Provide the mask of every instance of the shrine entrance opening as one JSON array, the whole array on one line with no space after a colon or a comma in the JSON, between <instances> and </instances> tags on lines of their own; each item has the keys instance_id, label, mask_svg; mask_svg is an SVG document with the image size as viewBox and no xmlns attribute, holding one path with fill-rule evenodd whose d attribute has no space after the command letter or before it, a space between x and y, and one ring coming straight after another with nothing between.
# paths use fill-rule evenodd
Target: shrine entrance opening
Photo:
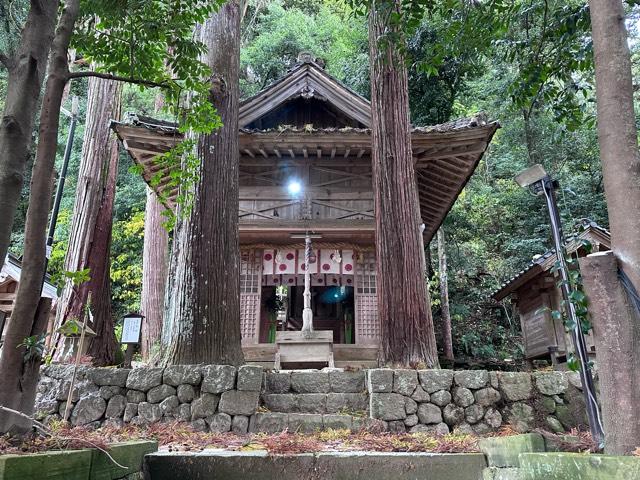
<instances>
[{"instance_id":1,"label":"shrine entrance opening","mask_svg":"<svg viewBox=\"0 0 640 480\"><path fill-rule=\"evenodd\" d=\"M314 314L313 321L314 331L333 331L333 342L337 344L355 344L354 326L355 311L354 290L352 286L331 285L333 286L311 286L311 303ZM303 323L302 316L304 305L304 285L283 286L262 286L262 317L259 331L260 343L273 343L276 331L300 331Z\"/></svg>"},{"instance_id":2,"label":"shrine entrance opening","mask_svg":"<svg viewBox=\"0 0 640 480\"><path fill-rule=\"evenodd\" d=\"M354 297L353 287L347 286L312 286L311 291L311 301L314 314L313 320L314 330L333 331L333 343L348 344L354 343L353 327L354 313ZM300 330L302 325L303 298L304 286L288 287L289 301L287 329L292 330Z\"/></svg>"}]
</instances>

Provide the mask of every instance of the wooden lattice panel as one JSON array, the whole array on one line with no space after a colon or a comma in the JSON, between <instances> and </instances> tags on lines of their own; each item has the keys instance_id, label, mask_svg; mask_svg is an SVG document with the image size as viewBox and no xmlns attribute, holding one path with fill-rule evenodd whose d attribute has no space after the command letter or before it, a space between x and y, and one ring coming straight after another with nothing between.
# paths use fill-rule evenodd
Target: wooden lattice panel
<instances>
[{"instance_id":1,"label":"wooden lattice panel","mask_svg":"<svg viewBox=\"0 0 640 480\"><path fill-rule=\"evenodd\" d=\"M258 339L258 324L260 316L260 294L241 293L240 298L240 310L242 343L257 343Z\"/></svg>"},{"instance_id":2,"label":"wooden lattice panel","mask_svg":"<svg viewBox=\"0 0 640 480\"><path fill-rule=\"evenodd\" d=\"M260 322L261 308L261 288L262 266L262 252L257 250L246 251L241 253L240 276L240 319L242 343L245 344L257 343L259 336L258 327Z\"/></svg>"},{"instance_id":3,"label":"wooden lattice panel","mask_svg":"<svg viewBox=\"0 0 640 480\"><path fill-rule=\"evenodd\" d=\"M378 344L380 336L380 328L378 312L378 308L376 284L376 275L375 254L372 252L365 252L361 262L356 265L355 308L356 315L355 319L356 337L356 344Z\"/></svg>"}]
</instances>

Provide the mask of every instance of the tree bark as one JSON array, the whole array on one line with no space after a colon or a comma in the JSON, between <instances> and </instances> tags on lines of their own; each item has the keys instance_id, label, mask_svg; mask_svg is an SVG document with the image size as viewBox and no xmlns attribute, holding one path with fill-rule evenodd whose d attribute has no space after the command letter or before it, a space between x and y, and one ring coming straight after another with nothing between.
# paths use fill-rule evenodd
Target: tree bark
<instances>
[{"instance_id":1,"label":"tree bark","mask_svg":"<svg viewBox=\"0 0 640 480\"><path fill-rule=\"evenodd\" d=\"M9 247L14 218L20 198L24 177L24 171L29 155L29 151L32 141L34 119L37 112L41 88L47 65L47 60L56 23L58 3L50 1L40 2L32 1L25 25L22 31L19 49L12 55L7 55L6 66L8 71L6 96L4 109L0 123L0 212L3 220L0 224L0 260L5 258Z\"/></svg>"},{"instance_id":2,"label":"tree bark","mask_svg":"<svg viewBox=\"0 0 640 480\"><path fill-rule=\"evenodd\" d=\"M618 279L618 263L612 251L590 255L579 260L585 290L590 302L590 314L593 324L593 330L596 347L599 378L599 399L602 406L603 421L605 433L605 453L613 455L629 455L640 445L640 424L637 420L637 409L640 404L640 362L640 328L628 298Z\"/></svg>"},{"instance_id":3,"label":"tree bark","mask_svg":"<svg viewBox=\"0 0 640 480\"><path fill-rule=\"evenodd\" d=\"M372 162L376 225L377 285L378 308L381 325L381 361L386 364L416 364L424 362L429 367L439 366L426 279L420 212L411 145L406 60L402 52L406 46L401 27L392 21L395 14L402 14L400 0L373 0L369 15L369 33L371 72L372 140Z\"/></svg>"},{"instance_id":4,"label":"tree bark","mask_svg":"<svg viewBox=\"0 0 640 480\"><path fill-rule=\"evenodd\" d=\"M640 317L625 304L620 289L616 268L624 271L637 291L640 291L640 182L640 159L634 110L630 52L628 46L623 5L621 0L589 0L595 62L598 133L605 191L607 202L614 260L594 260L604 271L598 272L592 267L583 275L593 314L600 375L605 433L605 448L608 453L627 453L640 444L640 430L632 412L640 402L640 353ZM605 364L600 364L603 355Z\"/></svg>"},{"instance_id":5,"label":"tree bark","mask_svg":"<svg viewBox=\"0 0 640 480\"><path fill-rule=\"evenodd\" d=\"M633 90L630 54L628 46L623 6L621 0L590 0L595 62L598 133L605 190L608 208L613 252L638 291L640 291L640 218L640 156L638 150L637 132L633 101Z\"/></svg>"},{"instance_id":6,"label":"tree bark","mask_svg":"<svg viewBox=\"0 0 640 480\"><path fill-rule=\"evenodd\" d=\"M452 330L450 310L449 300L448 277L445 234L442 226L437 233L438 256L439 262L439 276L441 303L442 327L442 331L444 347L444 355L446 359L453 361L454 359L452 340Z\"/></svg>"},{"instance_id":7,"label":"tree bark","mask_svg":"<svg viewBox=\"0 0 640 480\"><path fill-rule=\"evenodd\" d=\"M70 319L82 320L89 292L91 292L91 309L94 319L93 329L97 334L89 343L88 355L92 356L94 365L112 364L115 359L116 343L114 335L114 322L111 312L110 265L109 261L113 211L118 163L118 150L116 138L109 131L109 120L120 118L121 86L120 82L95 78L89 78L88 100L81 161L76 190L73 216L64 268L68 271L78 271L89 268L90 281L78 286L66 285L59 301L56 326L59 326ZM57 343L63 342L62 337Z\"/></svg>"},{"instance_id":8,"label":"tree bark","mask_svg":"<svg viewBox=\"0 0 640 480\"><path fill-rule=\"evenodd\" d=\"M163 225L164 217L162 213L165 209L153 191L148 187L147 194L145 216L142 286L141 312L145 317L142 326L142 340L141 347L143 359L148 360L155 355L155 346L159 346L162 330L165 287L168 270L167 261L167 255L169 236Z\"/></svg>"},{"instance_id":9,"label":"tree bark","mask_svg":"<svg viewBox=\"0 0 640 480\"><path fill-rule=\"evenodd\" d=\"M27 398L21 382L21 375L25 367L23 360L25 349L20 346L26 337L42 334L36 327L36 312L41 296L42 284L46 267L46 229L53 188L53 175L61 101L67 79L68 69L67 51L79 8L79 0L67 0L58 25L51 49L48 75L40 118L39 139L32 175L25 230L24 249L24 257L20 281L0 360L0 376L3 380L3 386L0 390L0 404L22 411L32 409L36 393ZM11 426L13 419L4 414L0 414L0 432Z\"/></svg>"},{"instance_id":10,"label":"tree bark","mask_svg":"<svg viewBox=\"0 0 640 480\"><path fill-rule=\"evenodd\" d=\"M223 125L220 129L198 139L197 154L200 161L199 179L195 182L193 208L181 215L176 227L171 272L173 286L170 294L167 315L171 330L162 338L167 339L164 362L174 364L215 363L228 364L240 364L244 361L241 347L239 299L239 236L238 232L239 172L238 130L239 96L239 66L240 14L238 2L233 0L224 4L200 29L201 40L209 47L204 60L214 73L211 79L211 100L221 117Z\"/></svg>"}]
</instances>

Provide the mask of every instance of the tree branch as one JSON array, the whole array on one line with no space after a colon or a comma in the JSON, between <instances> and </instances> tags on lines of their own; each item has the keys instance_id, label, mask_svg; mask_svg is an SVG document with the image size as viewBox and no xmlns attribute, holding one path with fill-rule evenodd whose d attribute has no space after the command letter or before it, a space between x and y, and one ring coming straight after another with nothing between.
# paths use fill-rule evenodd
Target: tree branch
<instances>
[{"instance_id":1,"label":"tree branch","mask_svg":"<svg viewBox=\"0 0 640 480\"><path fill-rule=\"evenodd\" d=\"M168 82L157 82L115 75L91 71L85 71L81 72L70 72L67 79L82 78L93 77L141 85L152 87L165 88L169 86Z\"/></svg>"}]
</instances>

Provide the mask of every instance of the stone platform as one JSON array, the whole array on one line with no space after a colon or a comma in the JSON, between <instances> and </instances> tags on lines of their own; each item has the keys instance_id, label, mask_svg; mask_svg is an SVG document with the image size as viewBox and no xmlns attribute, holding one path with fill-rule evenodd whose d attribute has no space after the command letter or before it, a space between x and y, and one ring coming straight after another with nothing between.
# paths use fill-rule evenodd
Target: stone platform
<instances>
[{"instance_id":1,"label":"stone platform","mask_svg":"<svg viewBox=\"0 0 640 480\"><path fill-rule=\"evenodd\" d=\"M487 462L482 454L439 454L417 453L329 452L281 456L269 455L265 451L243 452L227 452L210 450L197 453L160 453L149 455L145 458L145 480L172 480L176 479L207 480L318 480L322 479L341 480L413 480L417 479L434 480L479 480Z\"/></svg>"}]
</instances>

